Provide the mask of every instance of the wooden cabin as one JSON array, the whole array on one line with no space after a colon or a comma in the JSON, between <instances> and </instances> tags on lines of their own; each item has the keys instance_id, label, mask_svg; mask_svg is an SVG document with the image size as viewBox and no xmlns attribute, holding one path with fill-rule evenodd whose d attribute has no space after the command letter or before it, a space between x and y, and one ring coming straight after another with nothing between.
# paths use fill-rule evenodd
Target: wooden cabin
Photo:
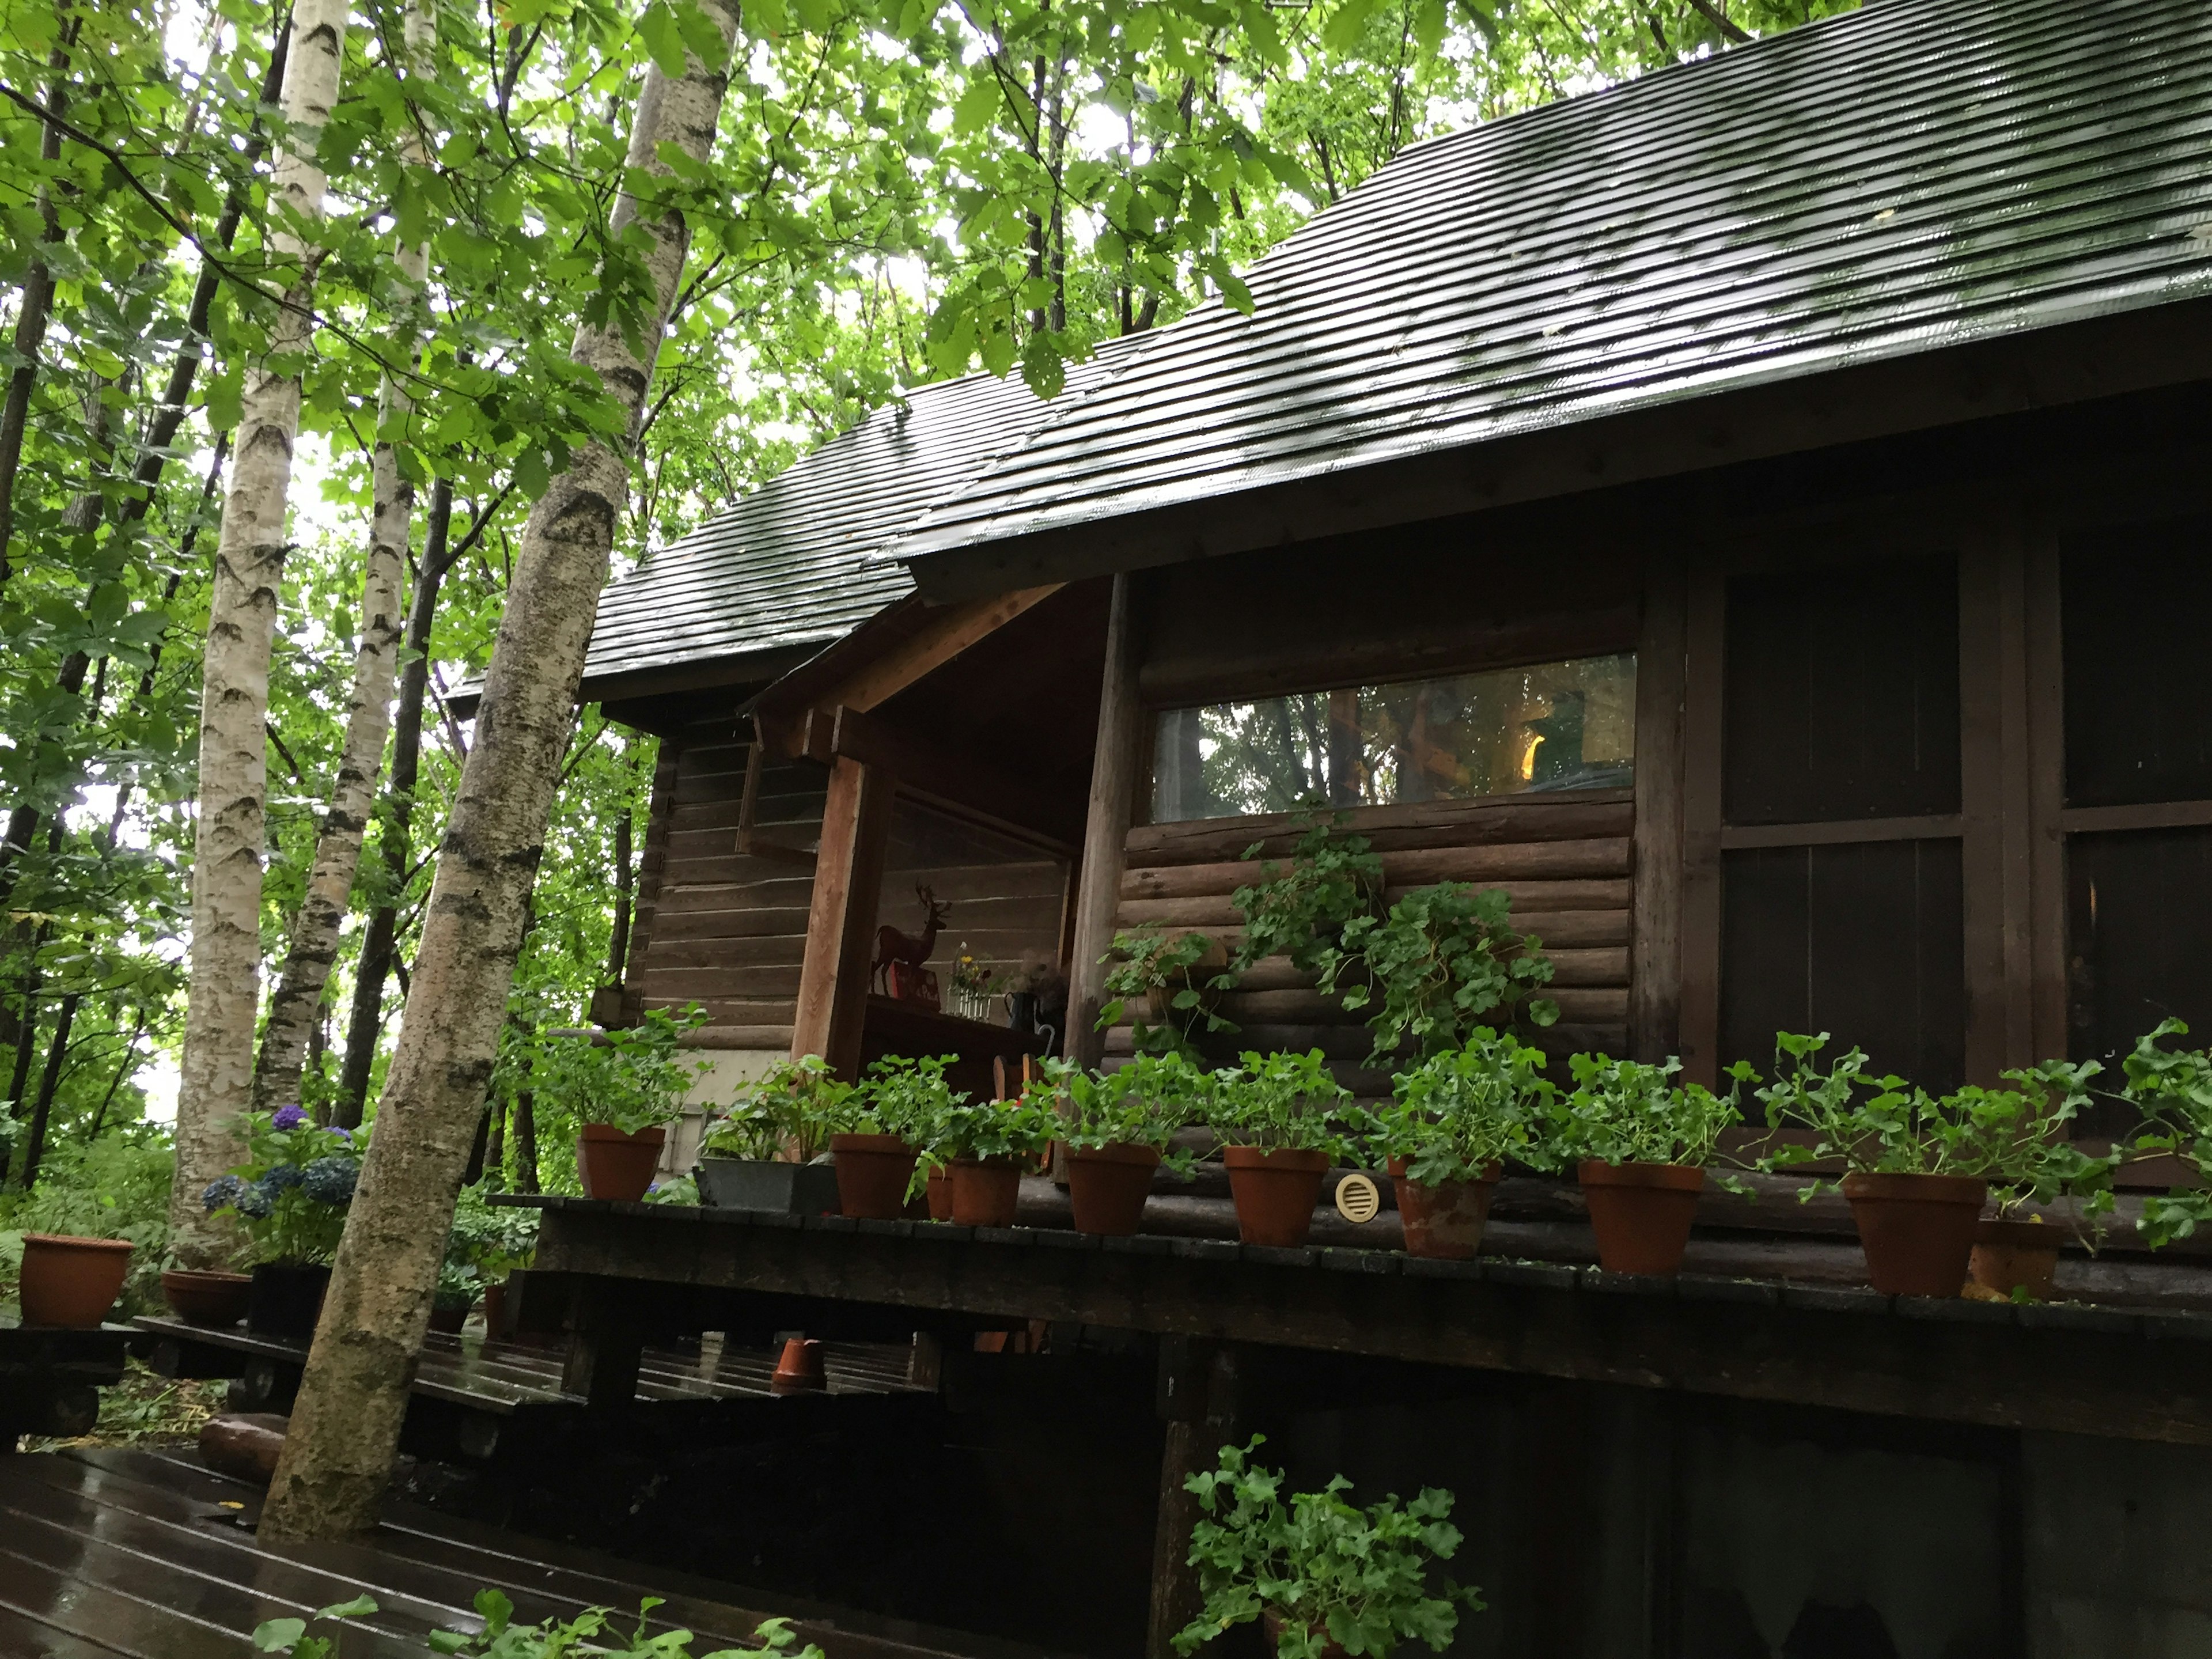
<instances>
[{"instance_id":1,"label":"wooden cabin","mask_svg":"<svg viewBox=\"0 0 2212 1659\"><path fill-rule=\"evenodd\" d=\"M2169 1014L2212 1029L2212 686L2203 642L2212 598L2212 13L2188 0L1891 0L1750 46L1412 148L1256 265L1249 316L1217 306L1102 353L1049 404L984 380L921 390L608 591L585 695L665 738L628 992L647 1003L704 1001L731 1047L826 1054L845 1070L901 1043L983 1059L1009 1050L989 1021L921 1021L870 985L877 927L915 924L915 887L952 901L933 962L968 940L999 968L1047 953L1070 983L1069 1050L1111 1059L1128 1034L1093 1032L1103 955L1117 927L1231 930L1248 846L1286 847L1291 808L1320 801L1373 841L1395 888L1451 878L1502 886L1558 965L1556 1046L1682 1058L1693 1078L1770 1060L1776 1030L1824 1030L1934 1090L2055 1055L2106 1056ZM1307 1410L1285 1450L1304 1471L1409 1487L1455 1470L1498 1607L1455 1652L1735 1656L2200 1653L2212 1639L2212 1561L2178 1516L2212 1470L2202 1434L2131 1429L2126 1377L2065 1419L1936 1402L1958 1380L1846 1400L1730 1382L1565 1384L1539 1358L1475 1401L1413 1395ZM1224 1003L1244 1046L1322 1047L1365 1095L1367 1031L1283 963L1264 963ZM2193 1257L2118 1253L2095 1269L2127 1304L2196 1307L2212 1286ZM1786 1231L1777 1209L1730 1225Z\"/></svg>"}]
</instances>

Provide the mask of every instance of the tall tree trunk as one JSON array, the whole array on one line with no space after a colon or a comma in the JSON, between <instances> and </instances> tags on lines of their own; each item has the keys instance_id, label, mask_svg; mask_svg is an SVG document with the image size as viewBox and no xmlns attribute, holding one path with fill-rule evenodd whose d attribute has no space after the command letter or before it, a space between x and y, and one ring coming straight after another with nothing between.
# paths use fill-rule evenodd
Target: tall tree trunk
<instances>
[{"instance_id":1,"label":"tall tree trunk","mask_svg":"<svg viewBox=\"0 0 2212 1659\"><path fill-rule=\"evenodd\" d=\"M352 1129L362 1121L382 1024L383 992L393 964L398 909L411 857L411 823L419 769L422 724L428 685L429 643L442 580L459 555L450 536L453 494L450 480L441 477L434 485L426 526L426 544L410 606L393 732L388 813L379 844L386 868L385 898L372 913L361 947L333 1117L336 1125Z\"/></svg>"},{"instance_id":2,"label":"tall tree trunk","mask_svg":"<svg viewBox=\"0 0 2212 1659\"><path fill-rule=\"evenodd\" d=\"M627 810L616 822L614 835L614 872L615 904L610 937L605 981L611 985L620 985L623 981L633 919L632 815Z\"/></svg>"},{"instance_id":3,"label":"tall tree trunk","mask_svg":"<svg viewBox=\"0 0 2212 1659\"><path fill-rule=\"evenodd\" d=\"M541 1185L533 1093L526 1090L515 1095L513 1109L515 1155L514 1192L532 1196L541 1192Z\"/></svg>"},{"instance_id":4,"label":"tall tree trunk","mask_svg":"<svg viewBox=\"0 0 2212 1659\"><path fill-rule=\"evenodd\" d=\"M611 220L614 234L641 228L657 304L636 330L644 354L634 353L619 326L580 328L573 353L628 410L628 429L619 447L597 440L583 446L534 507L525 528L457 799L442 842L401 1036L283 1454L260 1526L267 1541L343 1536L372 1528L389 1476L462 1172L481 1117L589 634L629 483L629 461L658 343L678 291L690 234L680 211L640 201L626 188ZM702 166L711 155L728 76L690 57L680 78L650 69L636 105L624 179L670 176L662 149L672 145ZM726 55L735 30L737 0L704 0Z\"/></svg>"},{"instance_id":5,"label":"tall tree trunk","mask_svg":"<svg viewBox=\"0 0 2212 1659\"><path fill-rule=\"evenodd\" d=\"M507 1102L495 1098L491 1104L484 1172L488 1189L494 1191L504 1190L505 1186L505 1128L507 1115Z\"/></svg>"},{"instance_id":6,"label":"tall tree trunk","mask_svg":"<svg viewBox=\"0 0 2212 1659\"><path fill-rule=\"evenodd\" d=\"M170 1206L173 1247L184 1267L207 1267L226 1253L228 1231L204 1212L199 1194L243 1156L240 1117L249 1101L257 1009L264 825L269 667L276 611L286 554L286 511L302 390L295 365L309 350L313 254L288 232L271 238L276 260L292 268L270 344L270 360L288 365L283 374L258 363L249 368L216 556L204 656L187 1009L175 1135L176 1170ZM320 218L326 180L313 150L337 96L348 15L347 0L302 0L295 6L282 100L291 148L278 149L271 186L272 204L309 222Z\"/></svg>"},{"instance_id":7,"label":"tall tree trunk","mask_svg":"<svg viewBox=\"0 0 2212 1659\"><path fill-rule=\"evenodd\" d=\"M34 1186L47 1139L52 1109L64 1068L76 1013L82 994L72 991L61 998L29 1127L21 1176L21 1186L27 1193Z\"/></svg>"}]
</instances>

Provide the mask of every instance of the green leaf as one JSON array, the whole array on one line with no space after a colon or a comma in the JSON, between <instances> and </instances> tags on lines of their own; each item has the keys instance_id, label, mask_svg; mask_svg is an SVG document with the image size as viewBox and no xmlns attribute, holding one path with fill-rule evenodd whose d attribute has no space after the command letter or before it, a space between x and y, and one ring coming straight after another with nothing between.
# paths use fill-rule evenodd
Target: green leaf
<instances>
[{"instance_id":1,"label":"green leaf","mask_svg":"<svg viewBox=\"0 0 2212 1659\"><path fill-rule=\"evenodd\" d=\"M307 1630L307 1622L294 1617L267 1621L258 1626L252 1633L253 1644L258 1650L267 1652L288 1652L301 1641Z\"/></svg>"},{"instance_id":2,"label":"green leaf","mask_svg":"<svg viewBox=\"0 0 2212 1659\"><path fill-rule=\"evenodd\" d=\"M668 0L653 0L638 19L637 30L655 66L669 78L679 78L686 72L687 64L682 32Z\"/></svg>"},{"instance_id":3,"label":"green leaf","mask_svg":"<svg viewBox=\"0 0 2212 1659\"><path fill-rule=\"evenodd\" d=\"M513 476L515 486L526 497L533 502L541 498L550 485L551 474L544 453L534 447L525 449L516 457Z\"/></svg>"}]
</instances>

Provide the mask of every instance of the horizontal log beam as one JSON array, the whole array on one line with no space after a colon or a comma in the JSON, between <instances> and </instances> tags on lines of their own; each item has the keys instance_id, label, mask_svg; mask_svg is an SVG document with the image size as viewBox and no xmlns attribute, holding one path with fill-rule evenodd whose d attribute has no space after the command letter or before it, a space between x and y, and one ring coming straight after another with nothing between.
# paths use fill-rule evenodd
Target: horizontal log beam
<instances>
[{"instance_id":1,"label":"horizontal log beam","mask_svg":"<svg viewBox=\"0 0 2212 1659\"><path fill-rule=\"evenodd\" d=\"M1478 885L1506 892L1518 926L1541 934L1544 930L1540 913L1607 909L1626 913L1630 900L1631 881L1626 878L1611 878L1485 881ZM1164 899L1122 900L1116 915L1121 928L1169 927L1206 929L1240 927L1243 921L1226 894ZM1386 891L1386 900L1393 903L1410 889L1395 888Z\"/></svg>"},{"instance_id":2,"label":"horizontal log beam","mask_svg":"<svg viewBox=\"0 0 2212 1659\"><path fill-rule=\"evenodd\" d=\"M1547 793L1346 809L1341 815L1346 831L1366 836L1377 852L1439 846L1626 835L1633 828L1633 805L1630 790L1575 791L1571 799ZM1311 813L1286 813L1227 819L1205 819L1137 826L1127 831L1125 858L1131 866L1200 863L1241 858L1255 844L1261 848L1261 858L1289 856Z\"/></svg>"},{"instance_id":3,"label":"horizontal log beam","mask_svg":"<svg viewBox=\"0 0 2212 1659\"><path fill-rule=\"evenodd\" d=\"M1382 854L1385 884L1400 888L1451 881L1491 884L1507 881L1626 876L1631 868L1632 844L1627 836L1534 841L1425 848ZM1126 901L1227 895L1267 878L1267 860L1238 860L1129 868L1123 873L1120 895Z\"/></svg>"}]
</instances>

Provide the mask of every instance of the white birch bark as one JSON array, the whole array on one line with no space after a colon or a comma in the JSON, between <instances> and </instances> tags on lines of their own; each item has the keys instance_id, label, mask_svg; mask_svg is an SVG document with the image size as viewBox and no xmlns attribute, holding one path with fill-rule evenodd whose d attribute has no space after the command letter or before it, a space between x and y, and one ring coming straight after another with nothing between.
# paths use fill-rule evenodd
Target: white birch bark
<instances>
[{"instance_id":1,"label":"white birch bark","mask_svg":"<svg viewBox=\"0 0 2212 1659\"><path fill-rule=\"evenodd\" d=\"M379 388L379 434L373 453L371 523L365 561L361 629L339 769L276 989L272 995L252 1082L252 1106L261 1111L298 1100L304 1061L337 953L388 737L401 630L404 572L416 499L415 486L403 472L392 433L413 408L405 386L386 373ZM400 279L398 296L410 319L390 343L393 362L411 362L418 351L422 331L414 318L428 272L429 248L425 243L396 246L393 260ZM410 0L402 26L407 76L411 81L434 74L434 16L426 0ZM429 160L420 125L410 124L402 146L408 161L423 167Z\"/></svg>"},{"instance_id":2,"label":"white birch bark","mask_svg":"<svg viewBox=\"0 0 2212 1659\"><path fill-rule=\"evenodd\" d=\"M619 447L597 441L582 447L533 508L524 531L467 760L436 869L399 1042L380 1101L378 1122L259 1533L268 1541L343 1536L372 1528L390 1472L456 1194L481 1115L595 609L629 483L629 455L655 353L678 290L690 233L679 211L640 202L626 190L613 215L616 231L637 222L647 232L657 307L634 354L617 329L580 328L573 352L630 411L629 434ZM703 163L712 149L727 76L691 58L680 78L649 70L635 108L626 175L669 177L659 150L669 143ZM735 33L738 0L705 0L704 9L726 44Z\"/></svg>"},{"instance_id":3,"label":"white birch bark","mask_svg":"<svg viewBox=\"0 0 2212 1659\"><path fill-rule=\"evenodd\" d=\"M298 233L321 217L326 180L313 149L337 96L348 12L346 0L297 0L281 103L289 129L277 151L271 181L272 255L290 273L266 359L249 366L218 544L204 655L187 1014L175 1135L176 1168L171 1205L173 1249L185 1267L209 1265L227 1252L228 1235L204 1212L199 1196L207 1184L243 1158L240 1115L249 1101L258 1000L266 773L266 717L271 640L284 562L287 501L302 394L298 366L310 348L313 254Z\"/></svg>"}]
</instances>

